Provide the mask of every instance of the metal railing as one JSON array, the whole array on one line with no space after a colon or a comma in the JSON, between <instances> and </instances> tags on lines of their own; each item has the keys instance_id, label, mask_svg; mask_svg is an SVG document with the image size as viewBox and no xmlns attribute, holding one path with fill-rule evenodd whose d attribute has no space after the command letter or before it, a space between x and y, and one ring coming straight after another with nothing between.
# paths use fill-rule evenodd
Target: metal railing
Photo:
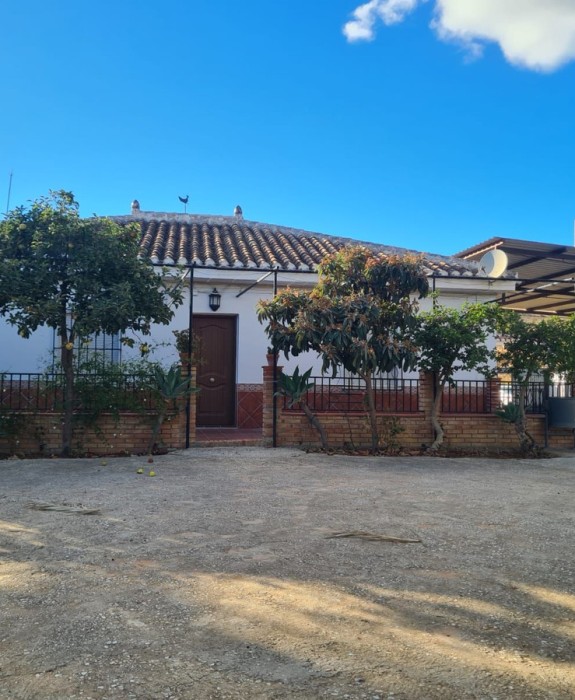
<instances>
[{"instance_id":1,"label":"metal railing","mask_svg":"<svg viewBox=\"0 0 575 700\"><path fill-rule=\"evenodd\" d=\"M474 414L483 413L489 413L494 409L491 405L489 386L491 384L485 380L455 380L450 384L445 387L442 395L441 408L442 413L460 414L465 413L470 413Z\"/></svg>"},{"instance_id":2,"label":"metal railing","mask_svg":"<svg viewBox=\"0 0 575 700\"><path fill-rule=\"evenodd\" d=\"M75 392L74 411L79 412L92 411L97 407L100 412L113 411L155 411L157 406L157 394L148 378L139 375L127 374L120 374L113 376L86 373L75 375ZM0 373L0 410L22 412L61 412L63 407L64 388L64 375L60 373Z\"/></svg>"},{"instance_id":3,"label":"metal railing","mask_svg":"<svg viewBox=\"0 0 575 700\"><path fill-rule=\"evenodd\" d=\"M363 380L354 377L334 378L323 376L314 376L309 379L316 384L306 395L305 401L313 412L341 412L346 413L365 412L367 408L365 400L365 385ZM391 379L373 379L374 393L376 411L384 413L416 413L419 409L419 379ZM299 404L289 407L287 398L284 398L283 406L284 410L300 410Z\"/></svg>"},{"instance_id":4,"label":"metal railing","mask_svg":"<svg viewBox=\"0 0 575 700\"><path fill-rule=\"evenodd\" d=\"M442 396L441 410L443 414L487 414L492 413L505 404L518 402L519 384L512 382L499 382L499 393L492 393L491 381L485 380L454 380L451 384L445 387ZM315 376L310 378L316 385L306 394L306 401L313 412L361 412L366 410L364 381L355 377L333 378L322 376ZM373 379L376 410L382 413L416 413L419 409L419 379ZM572 396L571 386L564 384L550 384L546 390L544 382L530 382L527 387L525 403L527 413L543 413L545 409L545 396ZM298 403L289 409L287 399L284 399L284 410L299 410Z\"/></svg>"},{"instance_id":5,"label":"metal railing","mask_svg":"<svg viewBox=\"0 0 575 700\"><path fill-rule=\"evenodd\" d=\"M569 397L573 396L573 388L571 384L561 383L550 383L546 385L545 382L529 382L526 387L525 400L525 409L527 413L544 413L546 409L546 398ZM513 382L501 382L499 399L502 406L508 404L519 402L520 388L520 384Z\"/></svg>"}]
</instances>

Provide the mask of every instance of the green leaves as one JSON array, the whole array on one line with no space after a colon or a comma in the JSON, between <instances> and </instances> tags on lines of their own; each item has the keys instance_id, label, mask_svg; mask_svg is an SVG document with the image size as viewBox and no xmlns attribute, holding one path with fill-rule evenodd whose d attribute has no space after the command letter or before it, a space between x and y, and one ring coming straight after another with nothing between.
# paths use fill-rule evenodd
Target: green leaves
<instances>
[{"instance_id":1,"label":"green leaves","mask_svg":"<svg viewBox=\"0 0 575 700\"><path fill-rule=\"evenodd\" d=\"M166 324L174 314L169 305L181 303L181 290L164 289L160 278L149 264L138 258L138 236L133 227L122 228L107 218L80 219L78 205L71 193L59 191L35 201L27 209L19 208L9 213L0 224L0 312L26 334L43 325L55 328L61 338L72 339L101 331L111 334L131 330L148 333L152 322Z\"/></svg>"},{"instance_id":2,"label":"green leaves","mask_svg":"<svg viewBox=\"0 0 575 700\"><path fill-rule=\"evenodd\" d=\"M181 367L178 365L173 365L167 370L159 365L155 367L153 376L156 387L161 397L167 401L174 401L181 397L188 396L189 394L196 393L199 389L191 386L191 377L182 377L181 372Z\"/></svg>"},{"instance_id":3,"label":"green leaves","mask_svg":"<svg viewBox=\"0 0 575 700\"><path fill-rule=\"evenodd\" d=\"M514 403L510 403L505 405L501 408L496 410L495 413L500 419L507 423L514 424L518 423L521 418L521 410L518 404Z\"/></svg>"},{"instance_id":4,"label":"green leaves","mask_svg":"<svg viewBox=\"0 0 575 700\"><path fill-rule=\"evenodd\" d=\"M286 290L277 295L273 300L259 302L258 317L261 323L267 323L266 330L273 350L284 353L286 359L310 351L317 353L322 361L322 372L331 371L334 376L341 367L364 380L369 400L373 450L377 449L378 438L371 378L374 373L389 372L398 367L408 370L416 361L415 349L409 339L410 329L414 326L417 303L412 296L428 294L428 284L419 261L414 258L401 258L376 254L363 246L344 249L324 259L320 267L320 280L311 293ZM302 386L285 385L284 389L296 393L296 389Z\"/></svg>"},{"instance_id":5,"label":"green leaves","mask_svg":"<svg viewBox=\"0 0 575 700\"><path fill-rule=\"evenodd\" d=\"M346 248L322 261L320 282L311 293L289 290L282 291L273 300L259 302L258 311L259 322L267 322L266 331L273 348L287 357L297 356L306 351L315 351L322 357L323 371L336 372L339 367L361 376L371 373L392 371L396 367L411 368L415 361L415 354L407 331L414 325L416 304L410 295L428 293L427 281L417 260L375 255L365 247Z\"/></svg>"},{"instance_id":6,"label":"green leaves","mask_svg":"<svg viewBox=\"0 0 575 700\"><path fill-rule=\"evenodd\" d=\"M438 374L440 385L447 383L458 370L471 371L475 370L485 375L489 374L492 370L495 354L494 349L488 346L488 338L494 327L492 310L486 304L467 304L460 308L451 308L437 304L432 310L420 314L417 319L417 324L413 334L413 341L418 349L417 365L423 371Z\"/></svg>"},{"instance_id":7,"label":"green leaves","mask_svg":"<svg viewBox=\"0 0 575 700\"><path fill-rule=\"evenodd\" d=\"M62 351L61 359L65 376L65 415L63 423L63 454L69 454L71 442L73 399L73 352L65 348L73 347L76 339L102 332L112 335L130 330L149 335L152 323L167 324L173 316L172 306L182 303L182 290L176 283L167 287L151 265L138 257L139 233L132 227L122 228L109 219L101 218L80 219L78 205L71 193L59 190L32 202L28 208L20 207L10 212L0 224L0 314L17 327L21 337L27 337L41 325L55 329Z\"/></svg>"},{"instance_id":8,"label":"green leaves","mask_svg":"<svg viewBox=\"0 0 575 700\"><path fill-rule=\"evenodd\" d=\"M418 294L419 298L426 296L429 290L428 281L422 270L420 258L413 256L392 256L376 253L363 246L344 248L322 261L320 268L320 280L317 290L322 296L352 296L356 294L375 296L386 302L399 303L410 294Z\"/></svg>"},{"instance_id":9,"label":"green leaves","mask_svg":"<svg viewBox=\"0 0 575 700\"><path fill-rule=\"evenodd\" d=\"M280 374L278 378L278 390L275 395L288 397L290 407L302 400L308 391L314 387L315 383L309 381L312 370L311 368L302 374L299 373L299 366L296 367L292 376L284 373Z\"/></svg>"},{"instance_id":10,"label":"green leaves","mask_svg":"<svg viewBox=\"0 0 575 700\"><path fill-rule=\"evenodd\" d=\"M573 318L550 317L534 322L515 312L502 309L497 320L497 335L503 346L498 353L498 359L501 369L510 373L515 381L526 383L533 374L539 373L572 375L575 365L575 322Z\"/></svg>"}]
</instances>

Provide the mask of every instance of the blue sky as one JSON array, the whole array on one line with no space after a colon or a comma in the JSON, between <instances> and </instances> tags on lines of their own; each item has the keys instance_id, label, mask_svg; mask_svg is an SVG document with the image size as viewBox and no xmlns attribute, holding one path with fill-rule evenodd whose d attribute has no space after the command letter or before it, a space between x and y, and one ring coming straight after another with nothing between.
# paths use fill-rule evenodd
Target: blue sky
<instances>
[{"instance_id":1,"label":"blue sky","mask_svg":"<svg viewBox=\"0 0 575 700\"><path fill-rule=\"evenodd\" d=\"M13 171L11 207L55 189L73 190L84 214L128 214L131 200L138 197L143 210L183 211L177 195L190 195L189 212L231 215L236 204L242 205L245 218L449 255L494 235L572 244L575 212L575 3L546 0L544 17L536 12L541 0L371 0L362 6L355 0L313 0L221 2L76 2L6 2L0 14L0 210L6 209L9 175Z\"/></svg>"}]
</instances>

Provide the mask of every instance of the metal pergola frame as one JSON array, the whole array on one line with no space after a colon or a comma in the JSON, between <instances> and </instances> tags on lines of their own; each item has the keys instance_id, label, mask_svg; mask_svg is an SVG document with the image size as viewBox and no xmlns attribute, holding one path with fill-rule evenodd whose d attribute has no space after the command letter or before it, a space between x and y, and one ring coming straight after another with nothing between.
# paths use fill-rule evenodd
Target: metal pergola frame
<instances>
[{"instance_id":1,"label":"metal pergola frame","mask_svg":"<svg viewBox=\"0 0 575 700\"><path fill-rule=\"evenodd\" d=\"M501 237L495 237L459 253L457 257L478 262L487 251L500 250L507 254L509 261L506 272L518 275L513 280L516 284L515 291L503 294L496 300L502 306L523 313L546 316L553 315L565 316L575 313L575 247L571 246Z\"/></svg>"}]
</instances>

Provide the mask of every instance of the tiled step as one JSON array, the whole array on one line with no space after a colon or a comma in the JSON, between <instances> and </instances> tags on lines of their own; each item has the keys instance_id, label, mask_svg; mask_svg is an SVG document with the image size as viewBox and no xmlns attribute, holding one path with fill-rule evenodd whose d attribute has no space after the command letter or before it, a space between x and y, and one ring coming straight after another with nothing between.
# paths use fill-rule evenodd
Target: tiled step
<instances>
[{"instance_id":1,"label":"tiled step","mask_svg":"<svg viewBox=\"0 0 575 700\"><path fill-rule=\"evenodd\" d=\"M263 445L261 428L256 429L227 428L197 428L195 446L200 447L239 446L259 446Z\"/></svg>"},{"instance_id":2,"label":"tiled step","mask_svg":"<svg viewBox=\"0 0 575 700\"><path fill-rule=\"evenodd\" d=\"M256 440L244 439L242 440L207 440L197 441L193 446L198 448L211 447L227 447L250 446L254 447L259 446L263 446L263 439Z\"/></svg>"}]
</instances>

